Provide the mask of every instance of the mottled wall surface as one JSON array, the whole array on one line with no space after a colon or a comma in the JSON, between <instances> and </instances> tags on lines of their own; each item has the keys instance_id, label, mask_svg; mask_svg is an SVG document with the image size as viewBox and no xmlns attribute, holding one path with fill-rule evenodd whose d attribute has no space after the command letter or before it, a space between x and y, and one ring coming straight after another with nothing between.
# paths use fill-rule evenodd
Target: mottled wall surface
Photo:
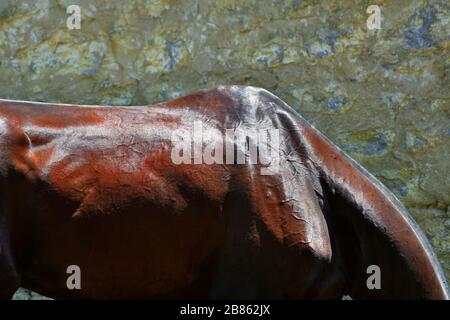
<instances>
[{"instance_id":1,"label":"mottled wall surface","mask_svg":"<svg viewBox=\"0 0 450 320\"><path fill-rule=\"evenodd\" d=\"M315 126L385 183L409 209L430 238L449 277L450 271L449 211L450 207L450 113L449 66L450 26L448 1L374 1L229 0L207 1L138 0L134 1L89 0L0 0L0 98L84 104L132 105L153 103L219 84L243 84L263 87L275 93L290 104ZM380 5L382 17L381 30L368 30L366 9L370 3ZM66 8L72 4L80 4L82 12L81 30L68 30Z\"/></svg>"}]
</instances>

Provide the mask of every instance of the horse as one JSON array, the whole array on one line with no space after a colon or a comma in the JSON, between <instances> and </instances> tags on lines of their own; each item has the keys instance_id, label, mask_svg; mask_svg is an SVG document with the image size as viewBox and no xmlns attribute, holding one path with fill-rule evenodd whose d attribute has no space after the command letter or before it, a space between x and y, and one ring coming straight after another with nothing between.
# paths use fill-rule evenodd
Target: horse
<instances>
[{"instance_id":1,"label":"horse","mask_svg":"<svg viewBox=\"0 0 450 320\"><path fill-rule=\"evenodd\" d=\"M20 286L55 299L339 299L346 295L358 299L449 299L449 291L439 263L427 239L397 198L378 180L345 154L278 97L263 89L247 86L218 86L154 105L117 107L72 105L0 100L0 299L9 299ZM174 161L174 135L188 134L196 121L201 122L208 141L217 147L223 144L226 130L271 130L279 133L277 150L279 166L269 174L262 171L271 165L256 161L248 154L253 135L231 143L236 149L230 157L242 152L246 161L242 163L221 161L219 147L214 150L216 163ZM69 266L79 267L80 285L76 289L68 286ZM375 266L379 272L379 286L369 286L370 269ZM188 150L183 156L192 157Z\"/></svg>"}]
</instances>

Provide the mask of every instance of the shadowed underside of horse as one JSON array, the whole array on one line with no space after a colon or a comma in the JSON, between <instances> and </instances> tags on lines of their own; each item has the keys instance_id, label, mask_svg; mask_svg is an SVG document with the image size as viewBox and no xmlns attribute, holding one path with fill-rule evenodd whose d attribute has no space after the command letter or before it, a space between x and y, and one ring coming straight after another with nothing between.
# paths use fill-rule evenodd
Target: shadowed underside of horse
<instances>
[{"instance_id":1,"label":"shadowed underside of horse","mask_svg":"<svg viewBox=\"0 0 450 320\"><path fill-rule=\"evenodd\" d=\"M358 298L448 299L448 290L440 266L427 240L401 204L383 185L339 150L281 100L265 90L251 87L228 86L205 90L174 100L150 106L120 107L57 105L0 100L0 298L9 299L20 285L53 298L121 299L186 298L338 299L345 295ZM227 128L263 128L280 130L280 169L272 175L260 175L261 164L174 164L171 157L173 145L172 133L180 128L190 130L194 121L201 121L205 127L224 133ZM75 264L81 268L81 289L69 290L66 285L67 267ZM373 264L380 268L381 289L369 289L367 268ZM222 139L217 135L208 139Z\"/></svg>"}]
</instances>

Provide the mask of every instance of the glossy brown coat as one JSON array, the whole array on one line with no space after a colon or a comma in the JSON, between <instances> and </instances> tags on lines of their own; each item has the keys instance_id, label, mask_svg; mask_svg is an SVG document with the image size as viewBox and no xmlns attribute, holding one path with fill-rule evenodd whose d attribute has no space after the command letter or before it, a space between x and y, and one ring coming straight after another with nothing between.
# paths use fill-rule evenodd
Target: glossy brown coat
<instances>
[{"instance_id":1,"label":"glossy brown coat","mask_svg":"<svg viewBox=\"0 0 450 320\"><path fill-rule=\"evenodd\" d=\"M54 298L124 299L139 298L338 298L345 294L358 298L413 298L448 299L448 293L444 276L428 242L399 201L378 181L341 152L282 101L262 88L231 86L205 90L174 100L150 106L120 107L58 105L0 100L0 298L10 298L19 285ZM259 175L259 165L174 165L170 158L172 131L181 128L189 129L196 120L223 132L228 128L273 128L282 131L280 152L282 165L278 175ZM68 265L79 265L82 271L82 290L67 290L66 284ZM378 265L381 269L382 289L370 291L366 285L368 265Z\"/></svg>"}]
</instances>

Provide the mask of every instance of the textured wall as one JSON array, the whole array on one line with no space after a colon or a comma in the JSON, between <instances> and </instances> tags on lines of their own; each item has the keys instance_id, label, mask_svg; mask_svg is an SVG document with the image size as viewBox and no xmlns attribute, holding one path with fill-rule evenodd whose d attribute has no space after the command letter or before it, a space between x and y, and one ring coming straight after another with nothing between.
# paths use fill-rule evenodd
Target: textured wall
<instances>
[{"instance_id":1,"label":"textured wall","mask_svg":"<svg viewBox=\"0 0 450 320\"><path fill-rule=\"evenodd\" d=\"M449 277L450 273L450 242L448 238L450 202L449 46L450 22L448 1L358 1L244 0L193 1L149 0L123 1L91 0L87 1L65 0L0 0L0 98L72 103L121 105L154 103L217 84L244 84L264 87L288 102L308 120L385 183L409 209L430 238ZM368 4L380 4L382 12L382 30L368 30L366 26ZM68 30L66 26L66 7L78 3L82 10L81 30Z\"/></svg>"}]
</instances>

